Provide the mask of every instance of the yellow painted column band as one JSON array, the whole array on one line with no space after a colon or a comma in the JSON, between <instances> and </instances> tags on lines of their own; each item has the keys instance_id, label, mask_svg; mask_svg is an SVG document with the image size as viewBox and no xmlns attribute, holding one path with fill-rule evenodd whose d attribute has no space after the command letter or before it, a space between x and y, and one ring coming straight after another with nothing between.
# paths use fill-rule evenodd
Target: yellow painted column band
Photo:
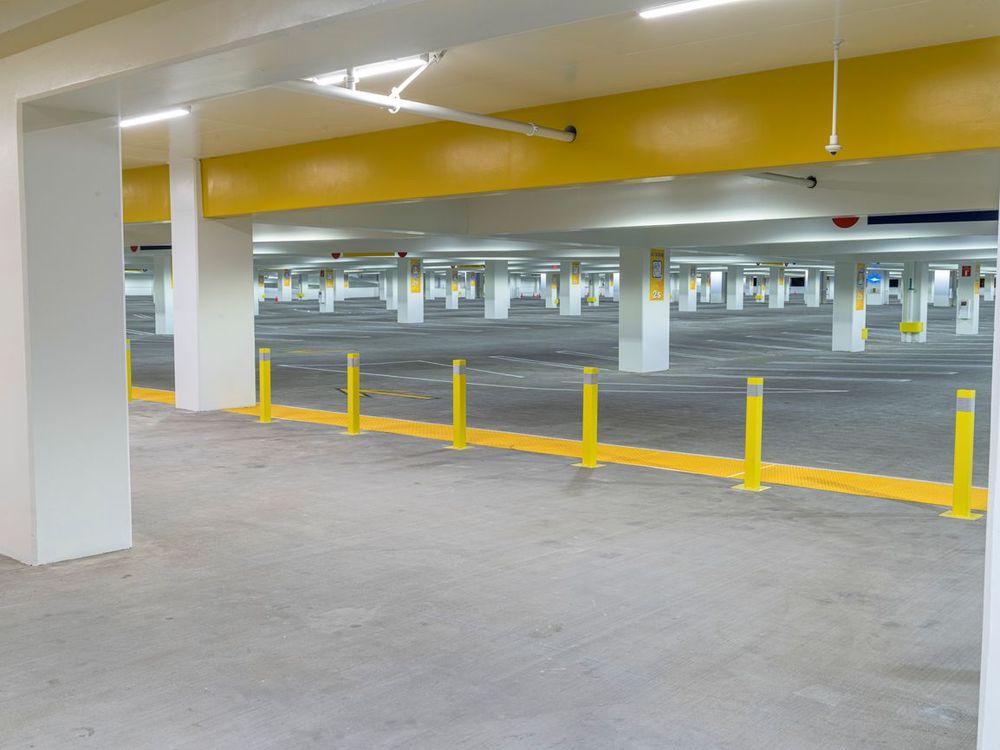
<instances>
[{"instance_id":1,"label":"yellow painted column band","mask_svg":"<svg viewBox=\"0 0 1000 750\"><path fill-rule=\"evenodd\" d=\"M262 347L259 351L259 422L265 424L272 422L271 372L271 349Z\"/></svg>"},{"instance_id":2,"label":"yellow painted column band","mask_svg":"<svg viewBox=\"0 0 1000 750\"><path fill-rule=\"evenodd\" d=\"M762 440L764 381L761 377L752 377L747 380L746 416L745 437L745 447L743 483L734 488L749 491L760 491L767 488L761 486L762 466Z\"/></svg>"},{"instance_id":3,"label":"yellow painted column band","mask_svg":"<svg viewBox=\"0 0 1000 750\"><path fill-rule=\"evenodd\" d=\"M348 353L347 358L347 434L354 435L360 435L360 353Z\"/></svg>"},{"instance_id":4,"label":"yellow painted column band","mask_svg":"<svg viewBox=\"0 0 1000 750\"><path fill-rule=\"evenodd\" d=\"M127 401L130 402L133 400L133 387L132 364L131 343L130 339L126 339L126 377Z\"/></svg>"},{"instance_id":5,"label":"yellow painted column band","mask_svg":"<svg viewBox=\"0 0 1000 750\"><path fill-rule=\"evenodd\" d=\"M467 446L467 365L466 360L453 360L453 443L451 447L456 450L464 450Z\"/></svg>"},{"instance_id":6,"label":"yellow painted column band","mask_svg":"<svg viewBox=\"0 0 1000 750\"><path fill-rule=\"evenodd\" d=\"M975 410L975 390L957 390L955 425L952 501L953 505L952 510L940 514L945 517L967 520L975 520L983 516L971 512Z\"/></svg>"},{"instance_id":7,"label":"yellow painted column band","mask_svg":"<svg viewBox=\"0 0 1000 750\"><path fill-rule=\"evenodd\" d=\"M597 457L598 433L598 384L599 370L595 368L585 368L583 384L583 421L582 428L581 461L577 466L584 468L598 468Z\"/></svg>"}]
</instances>

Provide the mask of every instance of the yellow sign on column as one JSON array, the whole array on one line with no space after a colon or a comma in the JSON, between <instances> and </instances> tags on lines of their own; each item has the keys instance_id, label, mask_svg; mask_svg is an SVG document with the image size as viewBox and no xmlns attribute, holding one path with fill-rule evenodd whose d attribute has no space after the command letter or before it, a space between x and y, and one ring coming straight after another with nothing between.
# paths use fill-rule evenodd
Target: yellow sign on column
<instances>
[{"instance_id":1,"label":"yellow sign on column","mask_svg":"<svg viewBox=\"0 0 1000 750\"><path fill-rule=\"evenodd\" d=\"M697 287L697 274L696 269L692 267L689 273L689 291L695 291Z\"/></svg>"},{"instance_id":2,"label":"yellow sign on column","mask_svg":"<svg viewBox=\"0 0 1000 750\"><path fill-rule=\"evenodd\" d=\"M411 259L409 263L410 293L417 294L422 293L422 262L418 259Z\"/></svg>"},{"instance_id":3,"label":"yellow sign on column","mask_svg":"<svg viewBox=\"0 0 1000 750\"><path fill-rule=\"evenodd\" d=\"M662 249L651 249L649 258L650 272L649 297L650 301L663 301L666 299L665 290L665 251Z\"/></svg>"},{"instance_id":4,"label":"yellow sign on column","mask_svg":"<svg viewBox=\"0 0 1000 750\"><path fill-rule=\"evenodd\" d=\"M458 270L454 267L450 269L451 287L451 291L454 293L458 293L459 289L459 281Z\"/></svg>"},{"instance_id":5,"label":"yellow sign on column","mask_svg":"<svg viewBox=\"0 0 1000 750\"><path fill-rule=\"evenodd\" d=\"M285 270L283 273L283 287L291 287L291 274L290 270Z\"/></svg>"},{"instance_id":6,"label":"yellow sign on column","mask_svg":"<svg viewBox=\"0 0 1000 750\"><path fill-rule=\"evenodd\" d=\"M866 267L864 263L856 263L856 279L855 310L860 311L865 310L865 299L866 279L867 275L866 271Z\"/></svg>"},{"instance_id":7,"label":"yellow sign on column","mask_svg":"<svg viewBox=\"0 0 1000 750\"><path fill-rule=\"evenodd\" d=\"M324 271L325 277L325 289L334 289L334 271Z\"/></svg>"},{"instance_id":8,"label":"yellow sign on column","mask_svg":"<svg viewBox=\"0 0 1000 750\"><path fill-rule=\"evenodd\" d=\"M346 272L345 272L343 276L342 288L347 289L349 288L349 278Z\"/></svg>"},{"instance_id":9,"label":"yellow sign on column","mask_svg":"<svg viewBox=\"0 0 1000 750\"><path fill-rule=\"evenodd\" d=\"M571 262L571 285L576 286L580 285L581 277L581 266L580 262Z\"/></svg>"}]
</instances>

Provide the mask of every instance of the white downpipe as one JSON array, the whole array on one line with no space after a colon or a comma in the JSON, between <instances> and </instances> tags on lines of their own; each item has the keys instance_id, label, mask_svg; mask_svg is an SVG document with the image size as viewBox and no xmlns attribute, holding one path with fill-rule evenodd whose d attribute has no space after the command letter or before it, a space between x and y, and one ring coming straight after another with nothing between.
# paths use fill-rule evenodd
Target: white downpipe
<instances>
[{"instance_id":1,"label":"white downpipe","mask_svg":"<svg viewBox=\"0 0 1000 750\"><path fill-rule=\"evenodd\" d=\"M450 121L544 138L569 143L576 139L576 130L571 127L564 130L558 130L537 125L467 112L390 96L335 86L321 86L307 81L294 81L279 85L282 88L317 95L326 96L345 101L372 106L392 111L403 111L433 119Z\"/></svg>"}]
</instances>

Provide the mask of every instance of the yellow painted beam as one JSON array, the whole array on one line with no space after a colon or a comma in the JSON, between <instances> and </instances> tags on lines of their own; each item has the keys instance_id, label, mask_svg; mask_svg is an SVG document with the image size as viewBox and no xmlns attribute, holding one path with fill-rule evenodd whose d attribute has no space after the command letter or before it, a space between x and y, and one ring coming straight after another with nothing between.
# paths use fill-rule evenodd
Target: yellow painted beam
<instances>
[{"instance_id":1,"label":"yellow painted beam","mask_svg":"<svg viewBox=\"0 0 1000 750\"><path fill-rule=\"evenodd\" d=\"M780 485L892 500L948 507L952 505L952 484L782 464L764 464L761 479L769 485ZM596 460L606 463L652 468L726 479L742 478L745 463L738 459L598 443ZM467 445L573 458L581 455L581 441L475 428L467 429ZM366 432L380 432L448 442L453 438L453 425L362 415L359 428ZM271 408L274 419L340 427L348 426L348 416L343 413L276 405ZM174 405L174 395L171 391L134 387L134 400ZM972 487L970 508L977 510L987 510L987 488ZM258 407L226 410L232 413L259 417Z\"/></svg>"},{"instance_id":2,"label":"yellow painted beam","mask_svg":"<svg viewBox=\"0 0 1000 750\"><path fill-rule=\"evenodd\" d=\"M206 159L202 163L205 215L213 217L295 209L735 170L750 170L816 162L828 158L822 148L829 136L831 65L827 62L499 113L503 117L560 125L574 124L580 137L570 145L451 123L437 123ZM841 138L846 159L866 159L1000 147L1000 36L991 38L849 59L842 64Z\"/></svg>"},{"instance_id":3,"label":"yellow painted beam","mask_svg":"<svg viewBox=\"0 0 1000 750\"><path fill-rule=\"evenodd\" d=\"M165 165L146 167L124 170L122 183L123 193L123 222L128 223L155 222L170 221L169 167Z\"/></svg>"}]
</instances>

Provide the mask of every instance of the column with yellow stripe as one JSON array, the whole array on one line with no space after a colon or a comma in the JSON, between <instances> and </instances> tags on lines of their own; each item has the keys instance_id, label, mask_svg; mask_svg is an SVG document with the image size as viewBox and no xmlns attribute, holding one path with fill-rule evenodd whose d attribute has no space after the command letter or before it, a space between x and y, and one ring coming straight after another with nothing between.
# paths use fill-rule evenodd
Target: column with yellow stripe
<instances>
[{"instance_id":1,"label":"column with yellow stripe","mask_svg":"<svg viewBox=\"0 0 1000 750\"><path fill-rule=\"evenodd\" d=\"M592 469L600 466L597 462L598 428L598 384L599 370L595 368L584 368L581 458L581 462L574 466Z\"/></svg>"},{"instance_id":2,"label":"column with yellow stripe","mask_svg":"<svg viewBox=\"0 0 1000 750\"><path fill-rule=\"evenodd\" d=\"M975 410L975 390L957 390L955 425L952 510L940 514L944 517L966 520L977 520L983 515L971 512Z\"/></svg>"},{"instance_id":3,"label":"column with yellow stripe","mask_svg":"<svg viewBox=\"0 0 1000 750\"><path fill-rule=\"evenodd\" d=\"M761 486L762 466L762 438L764 379L759 377L747 379L747 394L743 482L733 489L758 492L768 488Z\"/></svg>"},{"instance_id":4,"label":"column with yellow stripe","mask_svg":"<svg viewBox=\"0 0 1000 750\"><path fill-rule=\"evenodd\" d=\"M353 352L347 354L347 435L360 435L360 353Z\"/></svg>"},{"instance_id":5,"label":"column with yellow stripe","mask_svg":"<svg viewBox=\"0 0 1000 750\"><path fill-rule=\"evenodd\" d=\"M132 366L131 339L126 339L126 377L127 401L130 402L133 400L133 387Z\"/></svg>"}]
</instances>

